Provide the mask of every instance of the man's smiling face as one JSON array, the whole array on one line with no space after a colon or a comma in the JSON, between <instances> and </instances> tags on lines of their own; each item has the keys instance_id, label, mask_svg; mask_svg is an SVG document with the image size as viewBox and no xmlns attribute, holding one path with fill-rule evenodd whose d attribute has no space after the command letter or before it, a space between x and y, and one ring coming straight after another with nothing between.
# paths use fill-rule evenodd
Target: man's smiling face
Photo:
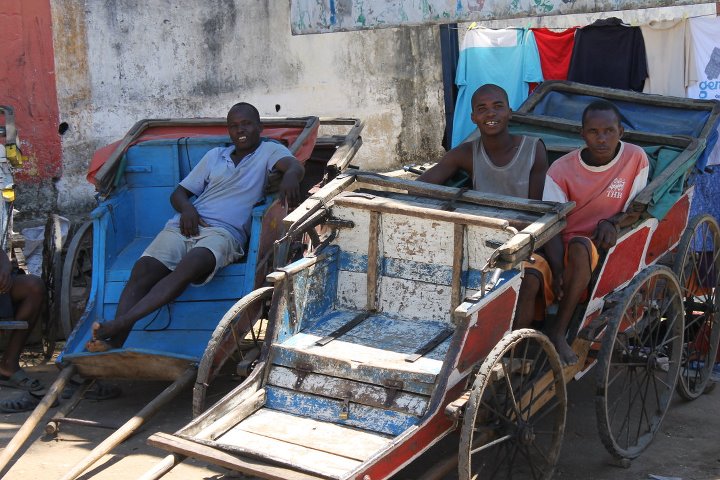
<instances>
[{"instance_id":1,"label":"man's smiling face","mask_svg":"<svg viewBox=\"0 0 720 480\"><path fill-rule=\"evenodd\" d=\"M472 108L471 119L478 128L483 136L490 136L498 134L506 130L511 116L511 111L506 98L501 92L493 89L484 91L476 92L472 99Z\"/></svg>"},{"instance_id":2,"label":"man's smiling face","mask_svg":"<svg viewBox=\"0 0 720 480\"><path fill-rule=\"evenodd\" d=\"M231 139L237 150L242 151L254 148L260 141L260 135L262 131L262 125L249 108L245 107L235 107L228 112L227 121L228 131Z\"/></svg>"}]
</instances>

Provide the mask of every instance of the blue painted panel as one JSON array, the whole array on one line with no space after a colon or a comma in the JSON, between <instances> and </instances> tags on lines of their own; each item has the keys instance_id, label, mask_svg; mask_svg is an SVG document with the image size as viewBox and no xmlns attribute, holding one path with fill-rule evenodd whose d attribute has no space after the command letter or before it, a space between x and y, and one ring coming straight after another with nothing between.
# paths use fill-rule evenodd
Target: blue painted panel
<instances>
[{"instance_id":1,"label":"blue painted panel","mask_svg":"<svg viewBox=\"0 0 720 480\"><path fill-rule=\"evenodd\" d=\"M177 186L177 183L169 186L146 188L132 188L131 192L134 198L136 224L135 225L135 235L139 237L153 237L164 228L165 224L176 212L173 208L170 202L170 196ZM132 225L126 225L125 228L131 228Z\"/></svg>"},{"instance_id":2,"label":"blue painted panel","mask_svg":"<svg viewBox=\"0 0 720 480\"><path fill-rule=\"evenodd\" d=\"M386 315L373 315L336 340L403 354L412 354L440 333L447 330L448 326L445 322L429 320L422 321L393 318ZM322 337L328 335L350 321L360 312L354 311L334 311L322 317L311 326L302 330L303 335L297 335L286 341L283 346L298 348L314 346L313 336ZM449 335L433 352L425 357L442 360L447 350L450 340Z\"/></svg>"},{"instance_id":3,"label":"blue painted panel","mask_svg":"<svg viewBox=\"0 0 720 480\"><path fill-rule=\"evenodd\" d=\"M224 315L237 301L233 299L198 302L172 302L138 321L134 326L133 330L157 331L162 330L203 330L214 329ZM112 319L115 315L117 304L105 304L104 319Z\"/></svg>"},{"instance_id":4,"label":"blue painted panel","mask_svg":"<svg viewBox=\"0 0 720 480\"><path fill-rule=\"evenodd\" d=\"M129 187L143 187L176 186L179 181L178 160L178 149L176 141L156 141L152 142L144 142L130 147L126 154L126 161L125 178Z\"/></svg>"},{"instance_id":5,"label":"blue painted panel","mask_svg":"<svg viewBox=\"0 0 720 480\"><path fill-rule=\"evenodd\" d=\"M142 349L152 351L171 353L175 356L180 356L198 360L199 361L202 356L212 334L212 330L201 331L195 330L164 330L162 331L132 331L129 336L124 345L122 350Z\"/></svg>"},{"instance_id":6,"label":"blue painted panel","mask_svg":"<svg viewBox=\"0 0 720 480\"><path fill-rule=\"evenodd\" d=\"M418 262L387 257L382 257L379 274L383 276L418 281L440 285L450 286L452 282L452 266ZM340 255L340 261L339 266L340 270L361 273L365 273L367 269L367 255L342 251ZM463 271L461 278L461 283L464 287L475 290L479 290L481 285L481 271L474 269Z\"/></svg>"},{"instance_id":7,"label":"blue painted panel","mask_svg":"<svg viewBox=\"0 0 720 480\"><path fill-rule=\"evenodd\" d=\"M197 301L223 299L238 299L245 295L243 284L244 276L223 276L221 277L215 277L209 284L202 286L189 286L175 301ZM104 303L116 303L119 301L125 282L106 282Z\"/></svg>"},{"instance_id":8,"label":"blue painted panel","mask_svg":"<svg viewBox=\"0 0 720 480\"><path fill-rule=\"evenodd\" d=\"M266 407L272 409L294 414L304 417L363 429L395 436L399 435L409 428L419 423L419 418L414 416L398 412L371 407L349 402L348 419L341 419L340 414L343 407L343 402L332 399L297 392L266 385Z\"/></svg>"},{"instance_id":9,"label":"blue painted panel","mask_svg":"<svg viewBox=\"0 0 720 480\"><path fill-rule=\"evenodd\" d=\"M210 150L217 147L225 147L232 144L228 135L217 136L194 138L185 138L178 141L180 174L180 178L185 178L191 169L195 167L206 153Z\"/></svg>"}]
</instances>

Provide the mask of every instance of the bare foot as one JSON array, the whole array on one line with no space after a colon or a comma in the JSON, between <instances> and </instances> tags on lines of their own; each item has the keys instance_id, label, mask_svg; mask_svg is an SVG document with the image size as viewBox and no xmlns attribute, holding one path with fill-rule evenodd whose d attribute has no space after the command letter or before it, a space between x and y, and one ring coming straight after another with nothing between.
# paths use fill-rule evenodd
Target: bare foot
<instances>
[{"instance_id":1,"label":"bare foot","mask_svg":"<svg viewBox=\"0 0 720 480\"><path fill-rule=\"evenodd\" d=\"M98 322L94 322L91 327L92 331L92 336L91 340L86 343L86 347L87 351L95 353L104 352L113 348L114 348L109 339L110 338L102 338L106 336L102 332L102 325Z\"/></svg>"},{"instance_id":2,"label":"bare foot","mask_svg":"<svg viewBox=\"0 0 720 480\"><path fill-rule=\"evenodd\" d=\"M95 353L104 352L114 348L109 342L102 340L96 339L92 339L86 343L86 350L90 352Z\"/></svg>"},{"instance_id":3,"label":"bare foot","mask_svg":"<svg viewBox=\"0 0 720 480\"><path fill-rule=\"evenodd\" d=\"M559 338L551 338L551 340L555 346L560 358L562 366L570 366L574 365L578 362L578 358L576 354L567 342L563 336Z\"/></svg>"}]
</instances>

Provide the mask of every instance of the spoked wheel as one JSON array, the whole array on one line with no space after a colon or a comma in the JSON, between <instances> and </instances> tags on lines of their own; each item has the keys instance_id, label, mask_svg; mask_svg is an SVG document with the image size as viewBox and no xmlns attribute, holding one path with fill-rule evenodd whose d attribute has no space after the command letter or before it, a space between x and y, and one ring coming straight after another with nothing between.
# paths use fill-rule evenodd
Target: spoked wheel
<instances>
[{"instance_id":1,"label":"spoked wheel","mask_svg":"<svg viewBox=\"0 0 720 480\"><path fill-rule=\"evenodd\" d=\"M85 222L77 231L73 237L68 248L62 272L63 283L61 283L60 300L60 319L65 338L69 337L84 312L90 295L92 284L93 238L92 222Z\"/></svg>"},{"instance_id":2,"label":"spoked wheel","mask_svg":"<svg viewBox=\"0 0 720 480\"><path fill-rule=\"evenodd\" d=\"M59 325L59 303L62 275L62 254L63 242L60 217L53 213L47 220L44 232L42 268L42 277L47 289L47 297L45 313L41 318L42 326L42 338L43 358L48 361L54 353Z\"/></svg>"},{"instance_id":3,"label":"spoked wheel","mask_svg":"<svg viewBox=\"0 0 720 480\"><path fill-rule=\"evenodd\" d=\"M664 266L655 265L640 273L624 290L615 315L606 327L598 359L596 410L600 437L608 451L617 458L636 458L649 444L660 426L671 400L680 369L683 344L684 313L681 293L677 278L670 269Z\"/></svg>"},{"instance_id":4,"label":"spoked wheel","mask_svg":"<svg viewBox=\"0 0 720 480\"><path fill-rule=\"evenodd\" d=\"M560 360L554 347L546 336L532 329L520 329L507 334L493 349L482 365L474 382L464 415L459 450L459 480L481 480L518 478L539 479L551 479L559 456L566 422L567 395Z\"/></svg>"},{"instance_id":5,"label":"spoked wheel","mask_svg":"<svg viewBox=\"0 0 720 480\"><path fill-rule=\"evenodd\" d=\"M694 218L684 233L678 248L673 268L679 280L685 307L685 324L682 363L677 386L678 393L687 400L693 400L702 394L709 386L715 384L709 382L716 358L720 334L720 252L720 227L711 215L702 215Z\"/></svg>"},{"instance_id":6,"label":"spoked wheel","mask_svg":"<svg viewBox=\"0 0 720 480\"><path fill-rule=\"evenodd\" d=\"M250 339L250 346L259 349L261 345L260 335L267 323L267 304L273 293L274 287L262 287L251 292L234 304L225 314L215 329L206 348L198 368L197 378L193 391L193 415L197 416L205 410L206 391L210 381L230 357L237 356L238 360L242 359L242 351L247 349L248 343L246 339L249 333Z\"/></svg>"}]
</instances>

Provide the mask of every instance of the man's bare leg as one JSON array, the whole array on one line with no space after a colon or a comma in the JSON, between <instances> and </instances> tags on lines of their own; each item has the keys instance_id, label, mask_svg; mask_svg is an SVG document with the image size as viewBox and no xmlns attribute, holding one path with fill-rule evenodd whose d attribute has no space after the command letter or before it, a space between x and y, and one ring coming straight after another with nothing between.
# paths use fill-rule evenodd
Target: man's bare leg
<instances>
[{"instance_id":1,"label":"man's bare leg","mask_svg":"<svg viewBox=\"0 0 720 480\"><path fill-rule=\"evenodd\" d=\"M591 274L589 246L580 241L571 241L568 246L568 263L564 269L563 290L563 297L559 303L557 315L553 324L548 326L547 333L557 350L561 360L566 365L572 365L578 362L577 356L566 340L566 332L575 309L581 297L589 285Z\"/></svg>"},{"instance_id":2,"label":"man's bare leg","mask_svg":"<svg viewBox=\"0 0 720 480\"><path fill-rule=\"evenodd\" d=\"M37 322L46 298L46 290L43 281L38 277L31 275L16 275L14 279L10 292L15 311L15 320L28 322L28 330L13 330L9 338L8 344L0 362L0 374L8 377L20 369L19 361L20 355L27 339Z\"/></svg>"},{"instance_id":3,"label":"man's bare leg","mask_svg":"<svg viewBox=\"0 0 720 480\"><path fill-rule=\"evenodd\" d=\"M519 292L513 329L529 328L532 324L535 314L535 307L537 296L542 287L541 274L535 270L533 272L531 268L526 268Z\"/></svg>"},{"instance_id":4,"label":"man's bare leg","mask_svg":"<svg viewBox=\"0 0 720 480\"><path fill-rule=\"evenodd\" d=\"M192 282L201 282L215 269L215 257L211 251L203 247L198 247L190 250L180 262L174 271L164 276L140 299L126 311L111 321L102 323L95 322L92 327L93 331L93 338L86 346L89 351L102 351L122 345L135 322L178 297Z\"/></svg>"}]
</instances>

